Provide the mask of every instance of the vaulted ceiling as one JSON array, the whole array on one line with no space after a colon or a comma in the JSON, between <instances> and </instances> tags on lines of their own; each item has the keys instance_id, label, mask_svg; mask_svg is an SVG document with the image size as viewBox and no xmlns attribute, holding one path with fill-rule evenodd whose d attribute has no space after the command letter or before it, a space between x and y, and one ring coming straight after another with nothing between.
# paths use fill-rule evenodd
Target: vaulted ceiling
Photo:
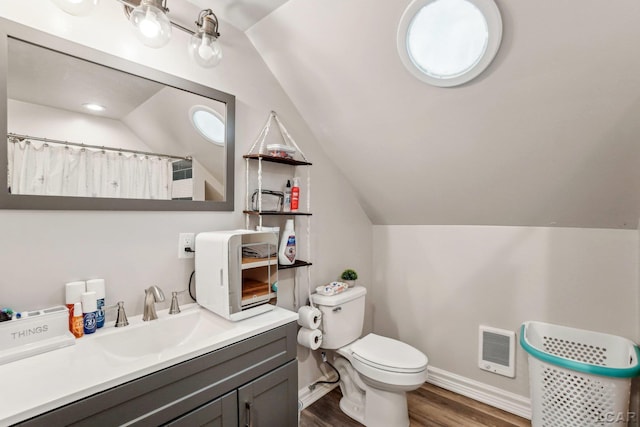
<instances>
[{"instance_id":1,"label":"vaulted ceiling","mask_svg":"<svg viewBox=\"0 0 640 427\"><path fill-rule=\"evenodd\" d=\"M274 9L251 25L246 21L240 24L329 155L353 185L373 224L463 224L637 228L640 215L640 3L635 0L506 1L496 0L503 19L503 41L494 62L477 79L457 88L436 88L419 81L402 66L396 49L397 23L410 0L391 1L373 0L293 0L273 2ZM191 0L201 6L241 9L245 2Z\"/></svg>"}]
</instances>

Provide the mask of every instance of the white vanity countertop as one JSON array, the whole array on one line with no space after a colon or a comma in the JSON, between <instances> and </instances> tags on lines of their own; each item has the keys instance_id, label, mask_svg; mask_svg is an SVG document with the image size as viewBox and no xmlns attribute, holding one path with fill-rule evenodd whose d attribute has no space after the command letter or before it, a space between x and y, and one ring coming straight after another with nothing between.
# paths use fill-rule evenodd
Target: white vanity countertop
<instances>
[{"instance_id":1,"label":"white vanity countertop","mask_svg":"<svg viewBox=\"0 0 640 427\"><path fill-rule=\"evenodd\" d=\"M123 328L113 328L113 322L93 334L77 339L75 345L51 351L0 366L0 376L4 390L0 399L0 426L10 425L154 372L232 344L297 320L297 313L278 307L273 310L240 321L232 322L207 311L196 304L183 306L180 314L169 316L166 310L158 312L159 319L143 323L140 316L130 317L130 325ZM172 340L166 332L172 328L169 321L191 326L191 330L182 331L178 341L163 345L161 340ZM155 332L160 340L148 340L145 349L140 350L137 345L141 337L153 336ZM193 324L193 319L202 319ZM152 347L165 346L157 349Z\"/></svg>"}]
</instances>

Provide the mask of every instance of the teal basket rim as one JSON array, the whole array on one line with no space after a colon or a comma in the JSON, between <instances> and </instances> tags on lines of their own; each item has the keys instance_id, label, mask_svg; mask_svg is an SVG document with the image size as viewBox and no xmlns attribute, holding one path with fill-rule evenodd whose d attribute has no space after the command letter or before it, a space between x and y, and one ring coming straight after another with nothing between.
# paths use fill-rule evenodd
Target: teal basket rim
<instances>
[{"instance_id":1,"label":"teal basket rim","mask_svg":"<svg viewBox=\"0 0 640 427\"><path fill-rule=\"evenodd\" d=\"M520 330L520 335L519 340L520 344L525 351L532 356L544 362L564 368L588 374L598 375L606 377L625 378L632 378L640 375L640 365L638 362L640 359L640 349L634 344L634 348L636 360L636 365L628 368L615 368L589 364L553 355L540 350L534 347L527 341L525 336L526 324L522 324Z\"/></svg>"}]
</instances>

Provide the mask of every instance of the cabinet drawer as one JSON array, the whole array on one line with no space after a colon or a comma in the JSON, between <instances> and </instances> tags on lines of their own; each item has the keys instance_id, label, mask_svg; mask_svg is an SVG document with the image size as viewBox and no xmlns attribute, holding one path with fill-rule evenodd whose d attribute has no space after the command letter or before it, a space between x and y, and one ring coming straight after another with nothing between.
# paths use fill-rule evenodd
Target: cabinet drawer
<instances>
[{"instance_id":1,"label":"cabinet drawer","mask_svg":"<svg viewBox=\"0 0 640 427\"><path fill-rule=\"evenodd\" d=\"M122 425L157 426L175 419L294 359L296 355L296 323L293 322L223 348L148 375L70 404L25 421L18 425L29 426L76 425Z\"/></svg>"}]
</instances>

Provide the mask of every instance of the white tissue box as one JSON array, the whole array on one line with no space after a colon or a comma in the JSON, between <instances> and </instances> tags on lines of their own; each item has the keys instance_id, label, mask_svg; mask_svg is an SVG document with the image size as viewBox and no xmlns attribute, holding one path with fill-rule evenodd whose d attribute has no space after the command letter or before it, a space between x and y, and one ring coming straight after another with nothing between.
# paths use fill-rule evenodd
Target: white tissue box
<instances>
[{"instance_id":1,"label":"white tissue box","mask_svg":"<svg viewBox=\"0 0 640 427\"><path fill-rule=\"evenodd\" d=\"M23 318L0 322L0 364L8 363L17 360L45 352L75 344L75 339L69 330L69 314L66 306L56 306L51 308L23 313Z\"/></svg>"}]
</instances>

